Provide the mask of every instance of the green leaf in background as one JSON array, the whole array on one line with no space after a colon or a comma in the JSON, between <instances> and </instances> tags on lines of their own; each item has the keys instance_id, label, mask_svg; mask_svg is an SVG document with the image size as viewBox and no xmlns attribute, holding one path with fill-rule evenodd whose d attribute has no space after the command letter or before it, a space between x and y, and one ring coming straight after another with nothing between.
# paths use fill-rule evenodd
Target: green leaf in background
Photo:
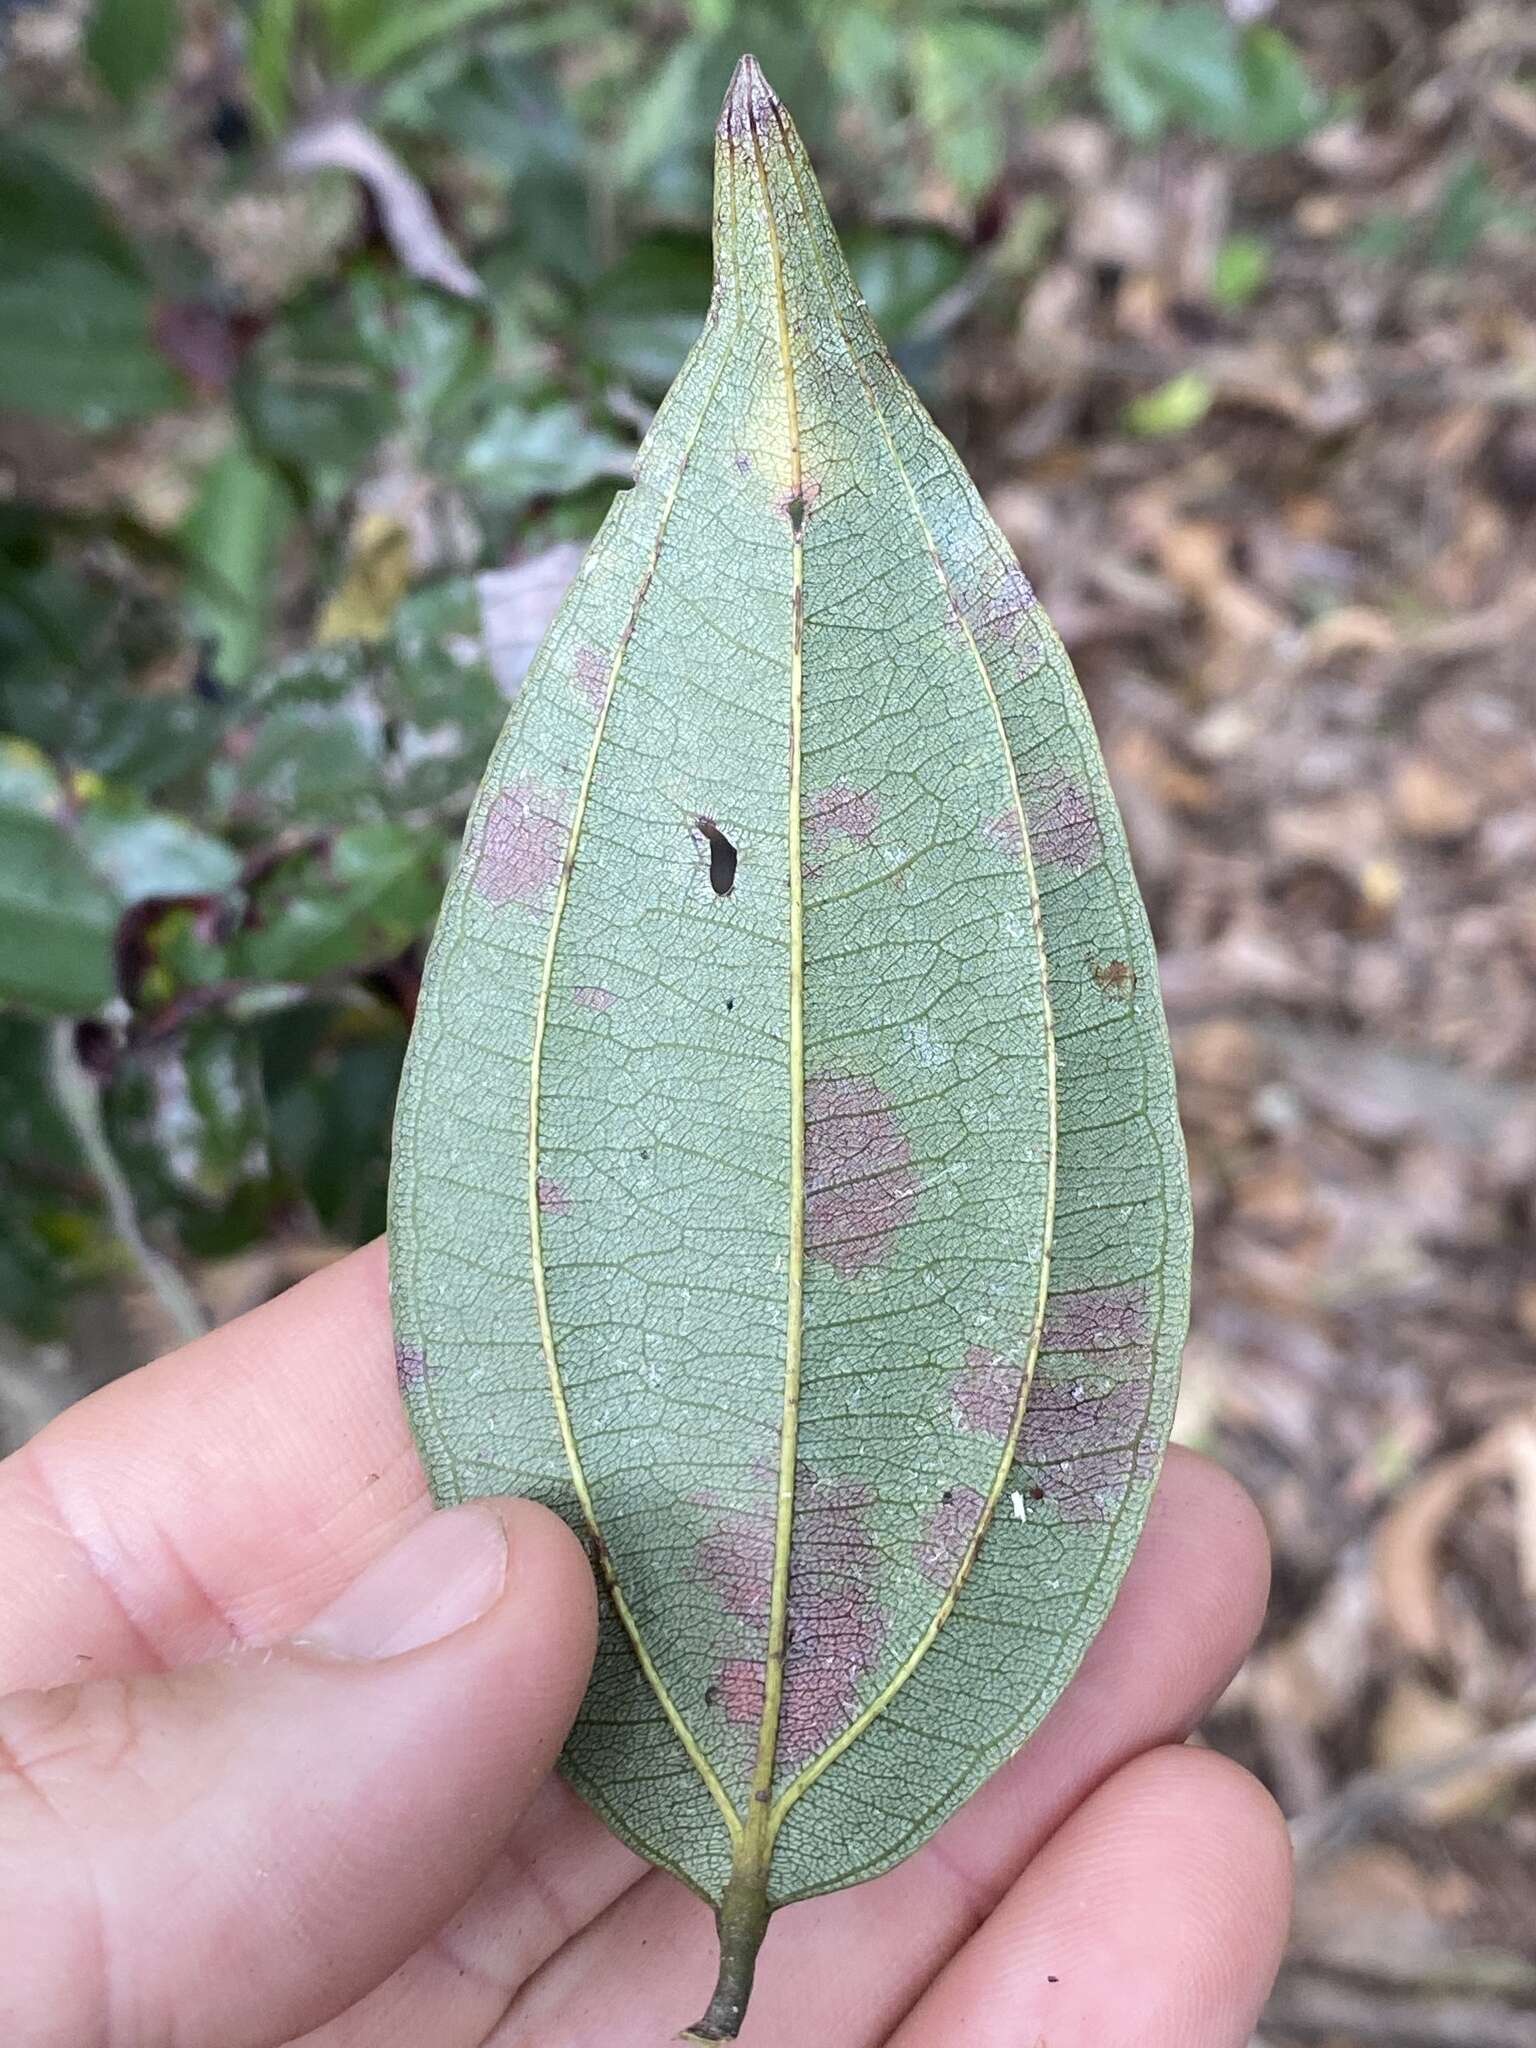
<instances>
[{"instance_id":1,"label":"green leaf in background","mask_svg":"<svg viewBox=\"0 0 1536 2048\"><path fill-rule=\"evenodd\" d=\"M324 1228L358 1243L384 1229L388 1158L378 1133L387 1126L396 1093L405 1042L405 1027L398 1014L377 1005L307 1003L267 1019L260 1028L266 1094L271 1107L271 1140L276 1164L296 1179Z\"/></svg>"},{"instance_id":2,"label":"green leaf in background","mask_svg":"<svg viewBox=\"0 0 1536 2048\"><path fill-rule=\"evenodd\" d=\"M1272 258L1268 244L1256 235L1239 233L1227 237L1216 252L1212 268L1211 293L1216 302L1231 311L1239 310L1262 289L1269 279Z\"/></svg>"},{"instance_id":3,"label":"green leaf in background","mask_svg":"<svg viewBox=\"0 0 1536 2048\"><path fill-rule=\"evenodd\" d=\"M85 1014L100 1009L116 992L115 940L123 911L148 899L218 895L235 884L240 862L228 846L176 816L151 809L129 790L103 788L95 777L81 777L72 793L66 791L44 757L24 741L0 738L0 998L58 1014Z\"/></svg>"},{"instance_id":4,"label":"green leaf in background","mask_svg":"<svg viewBox=\"0 0 1536 2048\"><path fill-rule=\"evenodd\" d=\"M183 390L153 339L153 297L133 252L93 194L41 154L4 141L0 146L0 407L100 430L172 406Z\"/></svg>"},{"instance_id":5,"label":"green leaf in background","mask_svg":"<svg viewBox=\"0 0 1536 2048\"><path fill-rule=\"evenodd\" d=\"M265 981L309 981L370 966L396 955L429 926L436 905L441 875L438 839L402 825L385 823L347 828L325 845L299 853L272 874L254 902L252 927L230 949L232 971L242 978Z\"/></svg>"},{"instance_id":6,"label":"green leaf in background","mask_svg":"<svg viewBox=\"0 0 1536 2048\"><path fill-rule=\"evenodd\" d=\"M1185 432L1200 422L1210 410L1216 396L1209 378L1197 371L1186 371L1126 405L1124 414L1125 424L1132 433L1148 437L1166 436Z\"/></svg>"},{"instance_id":7,"label":"green leaf in background","mask_svg":"<svg viewBox=\"0 0 1536 2048\"><path fill-rule=\"evenodd\" d=\"M180 27L178 0L93 0L85 40L87 58L111 94L123 105L130 104L163 75L171 60Z\"/></svg>"},{"instance_id":8,"label":"green leaf in background","mask_svg":"<svg viewBox=\"0 0 1536 2048\"><path fill-rule=\"evenodd\" d=\"M221 680L233 685L243 682L255 667L266 641L279 543L294 514L291 496L277 470L237 443L212 464L181 532L193 587L188 606L194 623L206 631L213 644L214 665Z\"/></svg>"},{"instance_id":9,"label":"green leaf in background","mask_svg":"<svg viewBox=\"0 0 1536 2048\"><path fill-rule=\"evenodd\" d=\"M339 68L358 81L374 78L437 40L470 28L488 16L525 11L508 0L318 0L318 12L324 21L330 48Z\"/></svg>"},{"instance_id":10,"label":"green leaf in background","mask_svg":"<svg viewBox=\"0 0 1536 2048\"><path fill-rule=\"evenodd\" d=\"M1187 1303L1189 1201L1151 942L1091 724L1062 647L962 466L891 364L846 268L796 133L751 58L733 79L717 143L716 286L706 323L534 664L478 795L429 958L397 1114L389 1233L400 1382L439 1501L508 1490L545 1499L587 1535L606 1598L599 1662L563 1768L623 1837L719 1906L722 1976L694 2040L736 2034L768 1914L781 1903L874 1876L916 1847L1035 1728L1104 1618L1141 1526L1170 1419Z\"/></svg>"},{"instance_id":11,"label":"green leaf in background","mask_svg":"<svg viewBox=\"0 0 1536 2048\"><path fill-rule=\"evenodd\" d=\"M269 1172L266 1108L262 1092L259 1046L252 1035L221 1018L198 1018L183 1031L136 1047L115 1077L108 1108L116 1144L133 1165L135 1183L153 1199L185 1202L208 1212L225 1207L247 1184L264 1180Z\"/></svg>"},{"instance_id":12,"label":"green leaf in background","mask_svg":"<svg viewBox=\"0 0 1536 2048\"><path fill-rule=\"evenodd\" d=\"M1155 140L1172 124L1181 122L1220 141L1255 149L1278 148L1308 132L1322 118L1324 107L1293 45L1278 31L1262 25L1242 30L1214 0L1185 0L1167 7L1154 0L1091 0L1094 64L1099 91L1110 114L1130 137L1143 143Z\"/></svg>"},{"instance_id":13,"label":"green leaf in background","mask_svg":"<svg viewBox=\"0 0 1536 2048\"><path fill-rule=\"evenodd\" d=\"M466 441L458 462L459 476L485 507L510 509L542 495L571 493L602 477L627 477L634 458L633 443L589 422L580 406L563 400L532 406L513 396L492 393L486 416Z\"/></svg>"},{"instance_id":14,"label":"green leaf in background","mask_svg":"<svg viewBox=\"0 0 1536 2048\"><path fill-rule=\"evenodd\" d=\"M370 359L360 344L357 306L351 291L320 288L303 297L263 334L245 358L235 384L235 399L255 453L308 480L320 494L339 494L362 467L398 417L398 397L387 368Z\"/></svg>"},{"instance_id":15,"label":"green leaf in background","mask_svg":"<svg viewBox=\"0 0 1536 2048\"><path fill-rule=\"evenodd\" d=\"M152 810L131 795L101 795L82 809L75 822L75 835L95 870L107 880L123 908L152 898L218 895L231 888L239 875L239 859L227 845L176 816Z\"/></svg>"},{"instance_id":16,"label":"green leaf in background","mask_svg":"<svg viewBox=\"0 0 1536 2048\"><path fill-rule=\"evenodd\" d=\"M61 1015L88 1014L100 1008L115 992L113 941L120 909L111 888L92 868L60 817L32 806L0 804L0 998Z\"/></svg>"},{"instance_id":17,"label":"green leaf in background","mask_svg":"<svg viewBox=\"0 0 1536 2048\"><path fill-rule=\"evenodd\" d=\"M679 368L697 332L697 306L708 293L710 277L709 249L703 238L674 233L661 233L639 240L595 283L586 307L583 336L592 355L607 371L654 395L664 391Z\"/></svg>"},{"instance_id":18,"label":"green leaf in background","mask_svg":"<svg viewBox=\"0 0 1536 2048\"><path fill-rule=\"evenodd\" d=\"M968 254L960 244L937 230L867 228L845 238L845 256L871 317L884 334L900 337L913 327L958 282L967 268Z\"/></svg>"}]
</instances>

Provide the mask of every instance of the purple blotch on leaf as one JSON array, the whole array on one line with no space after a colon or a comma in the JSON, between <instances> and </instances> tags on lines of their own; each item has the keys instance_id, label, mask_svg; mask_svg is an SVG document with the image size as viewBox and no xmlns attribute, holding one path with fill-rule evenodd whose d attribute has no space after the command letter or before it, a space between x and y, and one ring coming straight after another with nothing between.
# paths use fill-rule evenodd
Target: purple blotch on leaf
<instances>
[{"instance_id":1,"label":"purple blotch on leaf","mask_svg":"<svg viewBox=\"0 0 1536 2048\"><path fill-rule=\"evenodd\" d=\"M1151 1397L1151 1377L1143 1372L1100 1393L1091 1392L1080 1382L1063 1384L1038 1377L1029 1397L1014 1468L1021 1481L1038 1491L1065 1523L1084 1524L1107 1521L1119 1505L1131 1480L1150 1477L1157 1466L1157 1446L1146 1433Z\"/></svg>"},{"instance_id":2,"label":"purple blotch on leaf","mask_svg":"<svg viewBox=\"0 0 1536 2048\"><path fill-rule=\"evenodd\" d=\"M579 1007L595 1013L602 1013L611 1009L616 999L613 991L596 985L575 986L572 991L572 1000Z\"/></svg>"},{"instance_id":3,"label":"purple blotch on leaf","mask_svg":"<svg viewBox=\"0 0 1536 2048\"><path fill-rule=\"evenodd\" d=\"M1148 1288L1143 1280L1053 1295L1048 1303L1041 1347L1046 1352L1141 1351L1150 1341Z\"/></svg>"},{"instance_id":4,"label":"purple blotch on leaf","mask_svg":"<svg viewBox=\"0 0 1536 2048\"><path fill-rule=\"evenodd\" d=\"M398 1387L403 1395L422 1386L425 1382L427 1371L425 1353L421 1347L407 1344L397 1339L395 1346L395 1364Z\"/></svg>"},{"instance_id":5,"label":"purple blotch on leaf","mask_svg":"<svg viewBox=\"0 0 1536 2048\"><path fill-rule=\"evenodd\" d=\"M846 1279L886 1263L898 1231L914 1219L919 1185L909 1142L884 1092L869 1077L825 1075L808 1081L805 1091L805 1241L807 1256L828 1265Z\"/></svg>"},{"instance_id":6,"label":"purple blotch on leaf","mask_svg":"<svg viewBox=\"0 0 1536 2048\"><path fill-rule=\"evenodd\" d=\"M828 1744L857 1710L861 1683L874 1667L886 1640L887 1620L878 1603L878 1549L867 1519L875 1491L862 1480L822 1480L803 1464L796 1469L797 1494L789 1568L787 1640L778 1751L785 1766L796 1769ZM695 1553L700 1573L728 1613L755 1633L767 1629L771 1599L775 1520L772 1468L753 1468L766 1495L748 1508L719 1510L716 1524L701 1540ZM755 1727L761 1719L764 1701L764 1653L725 1658L715 1680L716 1699L729 1723ZM714 1495L699 1495L698 1504L718 1506Z\"/></svg>"},{"instance_id":7,"label":"purple blotch on leaf","mask_svg":"<svg viewBox=\"0 0 1536 2048\"><path fill-rule=\"evenodd\" d=\"M1089 795L1058 768L1043 776L1030 795L1027 807L1032 854L1037 862L1060 866L1076 874L1096 861L1102 849L1102 835Z\"/></svg>"},{"instance_id":8,"label":"purple blotch on leaf","mask_svg":"<svg viewBox=\"0 0 1536 2048\"><path fill-rule=\"evenodd\" d=\"M1036 866L1053 865L1077 874L1090 866L1102 851L1102 834L1089 796L1057 767L1041 775L1027 794L1025 806L1031 857ZM982 825L983 835L1001 853L1011 860L1023 860L1024 836L1016 806L1011 805Z\"/></svg>"},{"instance_id":9,"label":"purple blotch on leaf","mask_svg":"<svg viewBox=\"0 0 1536 2048\"><path fill-rule=\"evenodd\" d=\"M924 1577L936 1584L946 1586L953 1580L974 1534L985 1506L985 1496L971 1486L959 1485L949 1489L927 1518L916 1556L917 1567Z\"/></svg>"},{"instance_id":10,"label":"purple blotch on leaf","mask_svg":"<svg viewBox=\"0 0 1536 2048\"><path fill-rule=\"evenodd\" d=\"M816 851L827 849L839 836L863 847L871 846L881 812L879 797L875 792L857 790L846 783L838 783L809 797L805 803L802 828L805 845Z\"/></svg>"},{"instance_id":11,"label":"purple blotch on leaf","mask_svg":"<svg viewBox=\"0 0 1536 2048\"><path fill-rule=\"evenodd\" d=\"M497 907L514 902L533 910L543 910L557 885L566 848L566 829L557 797L522 779L497 795L487 812L480 835L473 885L480 895Z\"/></svg>"},{"instance_id":12,"label":"purple blotch on leaf","mask_svg":"<svg viewBox=\"0 0 1536 2048\"><path fill-rule=\"evenodd\" d=\"M963 1368L953 1381L950 1390L952 1411L957 1424L967 1430L1005 1440L1012 1426L1023 1376L1022 1364L1009 1362L1002 1354L974 1344L967 1349Z\"/></svg>"},{"instance_id":13,"label":"purple blotch on leaf","mask_svg":"<svg viewBox=\"0 0 1536 2048\"><path fill-rule=\"evenodd\" d=\"M579 695L596 711L602 711L609 690L612 666L611 658L601 650L591 645L583 645L576 650L572 673L573 685Z\"/></svg>"},{"instance_id":14,"label":"purple blotch on leaf","mask_svg":"<svg viewBox=\"0 0 1536 2048\"><path fill-rule=\"evenodd\" d=\"M572 1214L574 1205L570 1191L563 1183L555 1179L540 1177L537 1188L539 1210L543 1213L565 1218Z\"/></svg>"}]
</instances>

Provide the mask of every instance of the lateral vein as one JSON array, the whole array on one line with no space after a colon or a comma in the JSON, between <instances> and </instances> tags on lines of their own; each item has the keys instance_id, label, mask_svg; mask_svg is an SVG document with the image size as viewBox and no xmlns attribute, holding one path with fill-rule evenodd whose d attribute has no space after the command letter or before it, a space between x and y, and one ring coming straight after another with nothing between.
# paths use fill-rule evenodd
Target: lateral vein
<instances>
[{"instance_id":1,"label":"lateral vein","mask_svg":"<svg viewBox=\"0 0 1536 2048\"><path fill-rule=\"evenodd\" d=\"M566 1395L550 1309L539 1200L542 1063L556 956L579 842L619 678L655 575L673 512L692 452L732 359L741 329L721 342L721 360L683 450L666 497L650 555L613 656L567 834L536 1001L530 1068L527 1188L532 1277L541 1340L560 1437L581 1512L593 1544L596 1569L644 1675L675 1734L720 1811L733 1844L742 1836L742 1820L696 1736L673 1700L648 1649L622 1589L591 1496Z\"/></svg>"}]
</instances>

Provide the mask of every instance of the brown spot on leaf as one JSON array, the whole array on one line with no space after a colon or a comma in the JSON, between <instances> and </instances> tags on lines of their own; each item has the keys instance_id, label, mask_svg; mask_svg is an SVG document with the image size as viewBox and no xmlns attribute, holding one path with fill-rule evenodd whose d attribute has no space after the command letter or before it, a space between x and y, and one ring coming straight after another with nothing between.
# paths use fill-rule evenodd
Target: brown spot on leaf
<instances>
[{"instance_id":1,"label":"brown spot on leaf","mask_svg":"<svg viewBox=\"0 0 1536 2048\"><path fill-rule=\"evenodd\" d=\"M803 809L802 833L805 844L817 852L826 849L839 837L864 847L870 846L881 815L880 799L875 792L856 790L846 783L838 783L807 798Z\"/></svg>"},{"instance_id":2,"label":"brown spot on leaf","mask_svg":"<svg viewBox=\"0 0 1536 2048\"><path fill-rule=\"evenodd\" d=\"M1082 1382L1063 1384L1037 1377L1027 1406L1016 1458L1016 1471L1028 1482L1029 1496L1047 1501L1065 1522L1079 1524L1105 1521L1116 1511L1131 1480L1150 1477L1156 1465L1157 1446L1146 1434L1151 1395L1151 1378L1143 1372L1100 1393L1090 1392Z\"/></svg>"},{"instance_id":3,"label":"brown spot on leaf","mask_svg":"<svg viewBox=\"0 0 1536 2048\"><path fill-rule=\"evenodd\" d=\"M597 985L582 985L572 988L572 1000L579 1007L595 1013L604 1013L611 1009L616 999L613 991Z\"/></svg>"},{"instance_id":4,"label":"brown spot on leaf","mask_svg":"<svg viewBox=\"0 0 1536 2048\"><path fill-rule=\"evenodd\" d=\"M574 1206L572 1196L566 1185L555 1179L541 1177L538 1182L538 1206L541 1212L560 1217L572 1215Z\"/></svg>"},{"instance_id":5,"label":"brown spot on leaf","mask_svg":"<svg viewBox=\"0 0 1536 2048\"><path fill-rule=\"evenodd\" d=\"M599 649L589 644L578 647L575 654L572 671L572 683L578 694L597 712L601 712L606 701L611 681L612 658Z\"/></svg>"},{"instance_id":6,"label":"brown spot on leaf","mask_svg":"<svg viewBox=\"0 0 1536 2048\"><path fill-rule=\"evenodd\" d=\"M1105 996L1120 1001L1127 1001L1134 995L1137 984L1135 970L1125 961L1117 959L1095 965L1092 970L1094 981Z\"/></svg>"},{"instance_id":7,"label":"brown spot on leaf","mask_svg":"<svg viewBox=\"0 0 1536 2048\"><path fill-rule=\"evenodd\" d=\"M830 1266L846 1279L885 1263L898 1231L914 1219L919 1185L909 1143L884 1092L869 1077L823 1076L808 1081L805 1092L805 1238L807 1255Z\"/></svg>"},{"instance_id":8,"label":"brown spot on leaf","mask_svg":"<svg viewBox=\"0 0 1536 2048\"><path fill-rule=\"evenodd\" d=\"M513 901L535 911L545 908L559 878L567 836L558 798L523 779L495 797L482 826L473 884L478 893L498 907Z\"/></svg>"},{"instance_id":9,"label":"brown spot on leaf","mask_svg":"<svg viewBox=\"0 0 1536 2048\"><path fill-rule=\"evenodd\" d=\"M405 1394L425 1384L427 1373L425 1354L421 1347L403 1343L397 1339L395 1346L395 1362L397 1383L401 1393Z\"/></svg>"},{"instance_id":10,"label":"brown spot on leaf","mask_svg":"<svg viewBox=\"0 0 1536 2048\"><path fill-rule=\"evenodd\" d=\"M985 1505L985 1497L974 1488L964 1485L947 1489L939 1505L929 1514L916 1555L917 1567L924 1577L936 1584L946 1586L952 1581L970 1543Z\"/></svg>"},{"instance_id":11,"label":"brown spot on leaf","mask_svg":"<svg viewBox=\"0 0 1536 2048\"><path fill-rule=\"evenodd\" d=\"M860 1684L874 1667L886 1639L887 1621L878 1604L878 1550L867 1519L875 1494L862 1480L823 1480L799 1465L788 1587L789 1614L779 1735L780 1758L793 1770L827 1746L858 1708ZM700 1573L728 1613L756 1633L766 1631L771 1598L775 1519L772 1468L753 1468L766 1496L747 1508L723 1511L716 1526L701 1539L695 1554ZM735 1725L758 1725L764 1702L764 1655L731 1656L720 1664L715 1683L726 1719Z\"/></svg>"},{"instance_id":12,"label":"brown spot on leaf","mask_svg":"<svg viewBox=\"0 0 1536 2048\"><path fill-rule=\"evenodd\" d=\"M950 1387L951 1410L958 1427L1005 1441L1012 1426L1023 1375L1022 1365L1009 1362L1002 1354L974 1344L966 1350L964 1366Z\"/></svg>"}]
</instances>

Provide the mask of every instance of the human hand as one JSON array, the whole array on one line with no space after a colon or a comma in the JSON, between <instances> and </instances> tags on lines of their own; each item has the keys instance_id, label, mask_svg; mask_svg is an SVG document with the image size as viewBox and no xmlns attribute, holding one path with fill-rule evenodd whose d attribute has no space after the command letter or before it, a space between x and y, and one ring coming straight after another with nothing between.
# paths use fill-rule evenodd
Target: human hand
<instances>
[{"instance_id":1,"label":"human hand","mask_svg":"<svg viewBox=\"0 0 1536 2048\"><path fill-rule=\"evenodd\" d=\"M507 2048L658 2048L705 2003L716 1962L709 1913L682 1885L633 1856L550 1771L588 1676L594 1589L579 1544L551 1513L508 1500L433 1515L394 1382L382 1245L375 1245L70 1411L0 1470L0 2038L11 2048ZM1244 1654L1264 1605L1264 1535L1247 1496L1206 1461L1174 1451L1116 1607L1067 1693L1022 1753L910 1860L872 1884L783 1910L769 1931L743 2042L901 2048L1243 2048L1279 1958L1290 1888L1287 1842L1276 1808L1252 1779L1217 1755L1177 1746Z\"/></svg>"}]
</instances>

